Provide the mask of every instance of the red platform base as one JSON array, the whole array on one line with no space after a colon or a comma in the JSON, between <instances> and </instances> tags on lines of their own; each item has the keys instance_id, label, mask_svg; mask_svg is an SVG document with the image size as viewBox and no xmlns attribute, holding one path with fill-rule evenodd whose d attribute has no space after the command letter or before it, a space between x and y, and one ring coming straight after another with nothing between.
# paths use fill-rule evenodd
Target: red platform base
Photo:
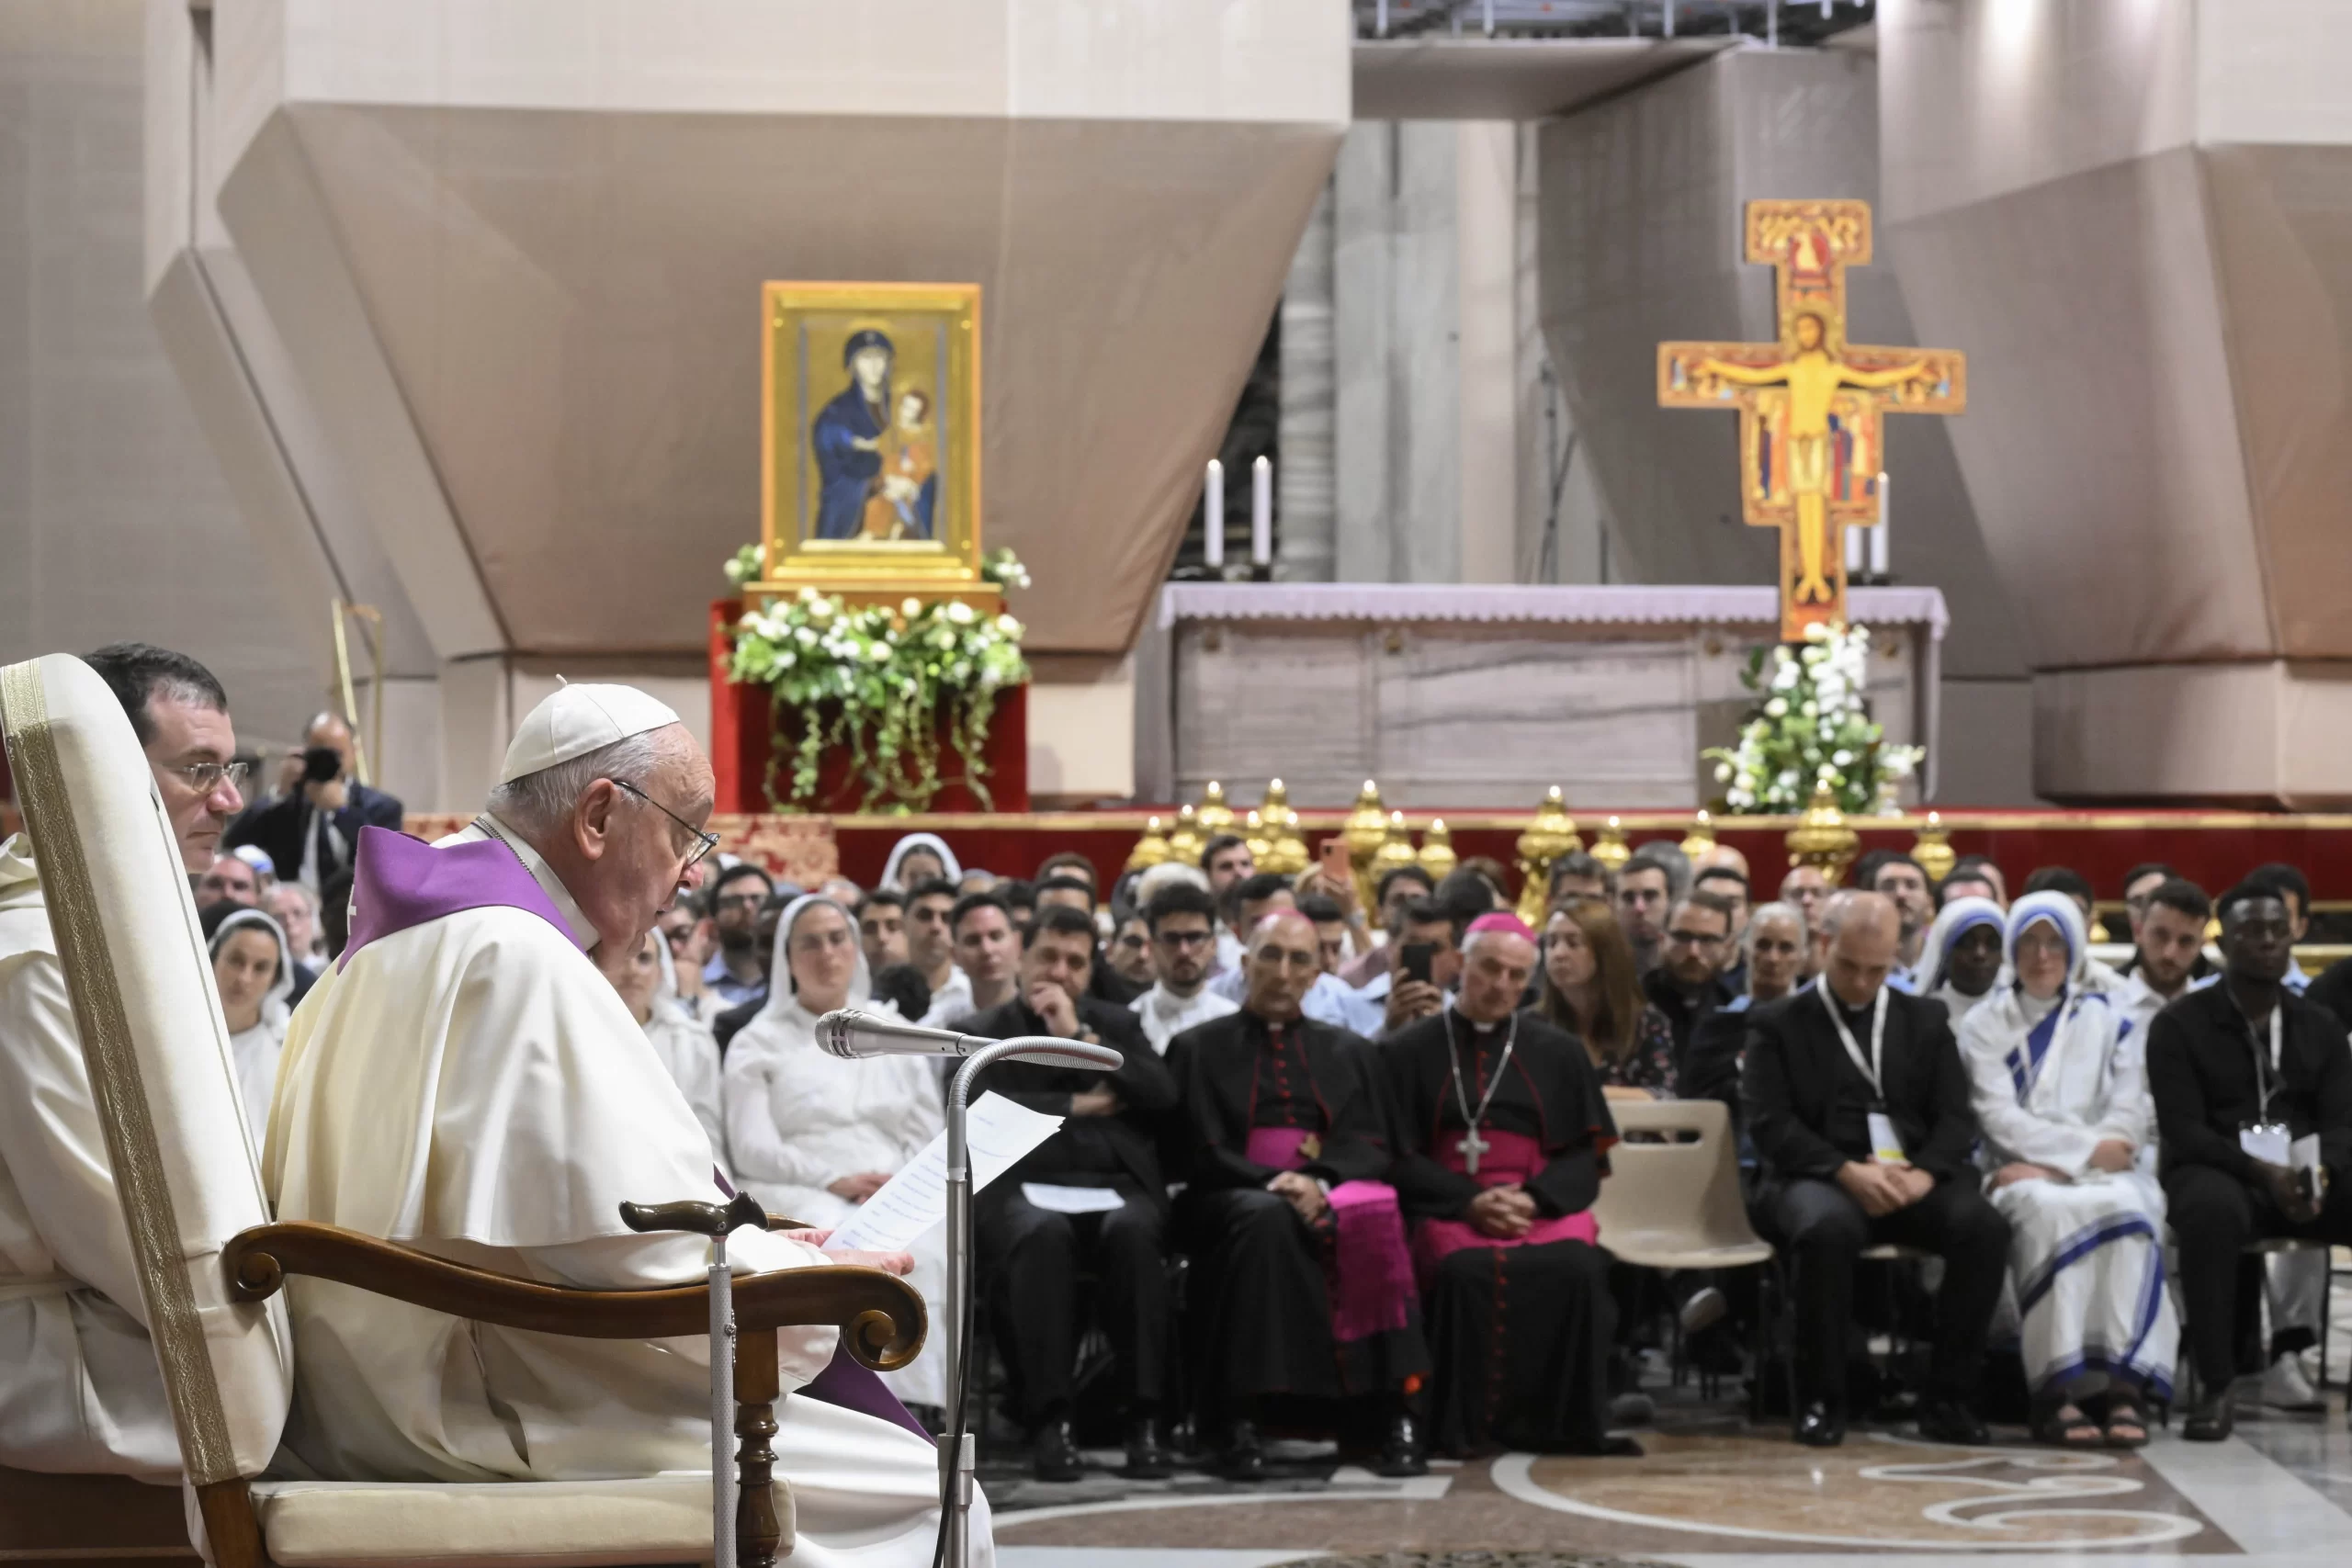
<instances>
[{"instance_id":1,"label":"red platform base","mask_svg":"<svg viewBox=\"0 0 2352 1568\"><path fill-rule=\"evenodd\" d=\"M727 678L732 657L729 629L743 610L741 599L713 602L710 620L711 758L717 777L716 812L724 815L768 813L775 808L767 793L768 773L775 750L770 695L763 688L735 682ZM1024 686L1000 694L983 754L988 810L1007 813L1026 812L1029 804ZM865 794L864 783L853 777L848 752L829 755L820 770L816 813L854 813ZM932 805L934 812L978 813L985 803L964 776L962 760L943 740L940 765L944 783Z\"/></svg>"}]
</instances>

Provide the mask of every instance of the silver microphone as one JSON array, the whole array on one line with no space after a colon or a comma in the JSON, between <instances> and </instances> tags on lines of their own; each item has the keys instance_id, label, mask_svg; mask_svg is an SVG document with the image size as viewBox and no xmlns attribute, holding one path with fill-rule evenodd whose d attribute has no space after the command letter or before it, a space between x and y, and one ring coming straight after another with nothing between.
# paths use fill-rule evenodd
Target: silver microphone
<instances>
[{"instance_id":1,"label":"silver microphone","mask_svg":"<svg viewBox=\"0 0 2352 1568\"><path fill-rule=\"evenodd\" d=\"M822 1015L816 1027L816 1040L822 1049L841 1058L854 1059L885 1055L910 1055L964 1056L993 1042L950 1030L928 1028L907 1022L897 1017L870 1014L845 1008Z\"/></svg>"},{"instance_id":2,"label":"silver microphone","mask_svg":"<svg viewBox=\"0 0 2352 1568\"><path fill-rule=\"evenodd\" d=\"M910 1055L963 1057L1006 1042L912 1024L895 1017L879 1016L844 1008L823 1015L816 1025L815 1039L821 1049L841 1058L854 1059L890 1055ZM1124 1063L1121 1054L1110 1047L1043 1036L1022 1039L1023 1050L1009 1054L1012 1058L1038 1064L1099 1071L1114 1070Z\"/></svg>"}]
</instances>

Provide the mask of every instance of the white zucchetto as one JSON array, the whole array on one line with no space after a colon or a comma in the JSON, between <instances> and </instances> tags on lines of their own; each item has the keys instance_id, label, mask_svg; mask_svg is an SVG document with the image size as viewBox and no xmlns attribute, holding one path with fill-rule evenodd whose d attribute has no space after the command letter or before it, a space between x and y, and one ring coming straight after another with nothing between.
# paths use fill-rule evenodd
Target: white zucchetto
<instances>
[{"instance_id":1,"label":"white zucchetto","mask_svg":"<svg viewBox=\"0 0 2352 1568\"><path fill-rule=\"evenodd\" d=\"M541 702L524 719L506 751L499 782L501 785L574 759L634 736L681 722L671 707L636 688L616 684L579 683L563 685Z\"/></svg>"}]
</instances>

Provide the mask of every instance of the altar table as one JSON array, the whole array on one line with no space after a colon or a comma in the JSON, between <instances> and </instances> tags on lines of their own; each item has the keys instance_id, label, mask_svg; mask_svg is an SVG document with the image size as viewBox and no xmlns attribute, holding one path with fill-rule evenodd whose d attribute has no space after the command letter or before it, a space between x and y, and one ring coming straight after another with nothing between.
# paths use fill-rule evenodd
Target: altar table
<instances>
[{"instance_id":1,"label":"altar table","mask_svg":"<svg viewBox=\"0 0 2352 1568\"><path fill-rule=\"evenodd\" d=\"M1692 807L1721 793L1701 750L1731 742L1753 699L1738 682L1752 649L1776 643L1780 607L1772 586L1555 586L1185 582L1167 584L1137 646L1136 789L1144 799L1197 798L1209 779L1222 780L1234 798L1252 797L1276 770L1300 806L1345 806L1368 776L1400 806L1507 807L1560 784L1570 799L1638 808ZM1889 741L1928 746L1925 787L1933 799L1940 642L1948 620L1943 596L1933 587L1855 588L1849 609L1874 635L1867 692Z\"/></svg>"}]
</instances>

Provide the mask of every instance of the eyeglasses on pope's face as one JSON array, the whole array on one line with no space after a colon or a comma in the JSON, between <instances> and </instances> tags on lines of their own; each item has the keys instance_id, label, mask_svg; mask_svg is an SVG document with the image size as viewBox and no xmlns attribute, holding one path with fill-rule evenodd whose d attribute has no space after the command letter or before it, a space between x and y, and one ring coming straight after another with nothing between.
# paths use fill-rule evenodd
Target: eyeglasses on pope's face
<instances>
[{"instance_id":1,"label":"eyeglasses on pope's face","mask_svg":"<svg viewBox=\"0 0 2352 1568\"><path fill-rule=\"evenodd\" d=\"M661 812L687 834L693 845L691 849L678 852L684 857L678 874L682 880L719 845L718 835L696 829L636 785L626 781L611 780L616 787Z\"/></svg>"}]
</instances>

